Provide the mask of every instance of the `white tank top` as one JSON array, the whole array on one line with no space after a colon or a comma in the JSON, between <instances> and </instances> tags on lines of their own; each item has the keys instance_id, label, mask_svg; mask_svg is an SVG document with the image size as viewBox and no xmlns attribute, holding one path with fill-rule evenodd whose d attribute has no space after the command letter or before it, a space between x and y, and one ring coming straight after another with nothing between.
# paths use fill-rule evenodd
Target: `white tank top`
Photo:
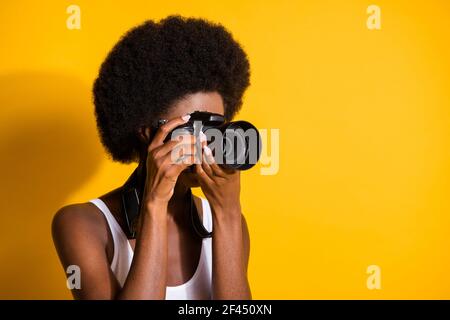
<instances>
[{"instance_id":1,"label":"white tank top","mask_svg":"<svg viewBox=\"0 0 450 320\"><path fill-rule=\"evenodd\" d=\"M178 286L166 286L166 300L198 300L211 299L212 267L212 247L211 238L203 238L199 263L193 276L186 282ZM111 264L111 268L119 283L123 287L129 271L133 257L134 252L125 234L119 224L106 205L101 199L93 199L89 201L97 206L104 215L108 223L112 236L114 244L114 254ZM202 198L203 224L208 231L212 231L212 219L211 210L208 201Z\"/></svg>"}]
</instances>

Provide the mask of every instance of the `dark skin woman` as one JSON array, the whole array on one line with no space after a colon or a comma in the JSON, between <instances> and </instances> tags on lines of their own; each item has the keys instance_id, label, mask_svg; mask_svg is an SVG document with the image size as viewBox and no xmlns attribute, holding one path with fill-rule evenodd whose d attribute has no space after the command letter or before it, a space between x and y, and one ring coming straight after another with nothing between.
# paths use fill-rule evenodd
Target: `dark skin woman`
<instances>
[{"instance_id":1,"label":"dark skin woman","mask_svg":"<svg viewBox=\"0 0 450 320\"><path fill-rule=\"evenodd\" d=\"M205 142L201 141L202 162L195 161L196 136L184 136L182 140L166 140L171 131L189 120L189 114L195 111L205 111L223 115L230 120L240 108L242 95L249 84L248 62L244 52L223 27L198 19L187 19L180 17L170 17L157 23L150 21L130 31L113 49L104 63L94 87L97 122L102 142L113 159L125 163L136 162L146 168L145 186L142 199L136 238L128 240L134 253L128 274L122 287L111 270L114 251L113 238L105 218L96 206L89 202L69 205L59 210L55 216L52 227L54 242L64 269L71 265L79 265L81 272L81 288L72 290L75 299L166 299L166 287L181 285L191 279L198 265L203 241L195 235L188 214L190 205L186 196L192 187L200 187L210 205L214 230L212 238L212 276L210 298L215 299L252 299L247 276L250 246L248 228L241 210L240 195L240 172L216 164ZM126 225L121 205L121 187L99 197L105 203L125 233ZM203 216L201 199L194 196L194 203L201 220ZM173 161L173 150L182 147L182 161ZM156 130L152 124L159 119L170 120Z\"/></svg>"}]
</instances>

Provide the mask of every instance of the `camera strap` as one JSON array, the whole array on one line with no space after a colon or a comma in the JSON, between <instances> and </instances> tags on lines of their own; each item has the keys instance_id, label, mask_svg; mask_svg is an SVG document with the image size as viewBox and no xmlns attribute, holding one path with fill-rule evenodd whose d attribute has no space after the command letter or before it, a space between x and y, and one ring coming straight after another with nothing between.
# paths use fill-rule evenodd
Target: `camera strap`
<instances>
[{"instance_id":1,"label":"camera strap","mask_svg":"<svg viewBox=\"0 0 450 320\"><path fill-rule=\"evenodd\" d=\"M136 235L136 231L137 223L141 205L142 193L143 188L141 187L142 183L139 183L140 177L139 172L141 167L137 167L122 187L121 194L122 206L122 210L126 223L127 229L126 234L129 239L135 239Z\"/></svg>"},{"instance_id":2,"label":"camera strap","mask_svg":"<svg viewBox=\"0 0 450 320\"><path fill-rule=\"evenodd\" d=\"M141 207L141 201L145 184L145 173L141 166L138 166L122 187L121 194L122 206L122 210L126 223L127 228L126 233L128 239L136 239L136 229ZM189 206L189 212L191 223L195 233L201 238L207 238L212 236L212 232L207 231L199 217L193 198L193 194L190 188L187 195Z\"/></svg>"},{"instance_id":3,"label":"camera strap","mask_svg":"<svg viewBox=\"0 0 450 320\"><path fill-rule=\"evenodd\" d=\"M190 204L190 211L191 221L193 228L197 235L201 238L208 238L212 237L212 232L209 232L204 226L203 222L201 221L194 202L192 192L190 188L188 192L188 193Z\"/></svg>"}]
</instances>

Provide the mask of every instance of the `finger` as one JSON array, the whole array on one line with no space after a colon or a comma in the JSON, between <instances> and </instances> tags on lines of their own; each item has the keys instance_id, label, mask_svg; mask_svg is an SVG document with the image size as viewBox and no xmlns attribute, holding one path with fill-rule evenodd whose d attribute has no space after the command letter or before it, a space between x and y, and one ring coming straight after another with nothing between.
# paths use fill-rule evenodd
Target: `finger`
<instances>
[{"instance_id":1,"label":"finger","mask_svg":"<svg viewBox=\"0 0 450 320\"><path fill-rule=\"evenodd\" d=\"M206 164L207 164L210 171L207 171L208 175L213 176L223 177L223 179L227 175L222 169L216 162L212 153L212 150L207 146L206 145L203 149L204 153L204 157L206 158Z\"/></svg>"},{"instance_id":2,"label":"finger","mask_svg":"<svg viewBox=\"0 0 450 320\"><path fill-rule=\"evenodd\" d=\"M184 116L175 118L160 126L155 135L149 147L149 150L151 150L158 146L163 145L164 141L170 132L178 126L179 126L185 123L190 119L190 115L189 114Z\"/></svg>"},{"instance_id":3,"label":"finger","mask_svg":"<svg viewBox=\"0 0 450 320\"><path fill-rule=\"evenodd\" d=\"M172 162L172 163L177 164L181 162L184 163L189 163L184 161L186 160L184 159L189 159L190 162L191 157L196 157L196 153L197 149L196 145L188 145L182 144L184 145L178 145L174 148L170 154Z\"/></svg>"},{"instance_id":4,"label":"finger","mask_svg":"<svg viewBox=\"0 0 450 320\"><path fill-rule=\"evenodd\" d=\"M162 171L164 177L167 178L172 181L176 181L181 172L184 170L193 163L193 156L190 156L190 159L188 160L185 159L186 163L173 164L171 158L170 160L170 155L168 155L160 159L158 159L159 164L158 166L161 173Z\"/></svg>"},{"instance_id":5,"label":"finger","mask_svg":"<svg viewBox=\"0 0 450 320\"><path fill-rule=\"evenodd\" d=\"M151 150L150 153L153 153L153 158L156 159L160 158L164 156L170 152L176 147L179 142L180 141L171 140L164 144Z\"/></svg>"},{"instance_id":6,"label":"finger","mask_svg":"<svg viewBox=\"0 0 450 320\"><path fill-rule=\"evenodd\" d=\"M162 157L161 164L163 166L172 166L172 165L181 167L180 168L180 170L184 170L187 167L191 165L195 164L195 154L189 153L175 152L171 152Z\"/></svg>"},{"instance_id":7,"label":"finger","mask_svg":"<svg viewBox=\"0 0 450 320\"><path fill-rule=\"evenodd\" d=\"M207 137L201 130L199 136L200 136L200 140L201 146L202 148L207 145Z\"/></svg>"},{"instance_id":8,"label":"finger","mask_svg":"<svg viewBox=\"0 0 450 320\"><path fill-rule=\"evenodd\" d=\"M180 136L179 139L175 140L171 140L158 147L157 147L152 151L150 151L154 153L154 158L156 159L166 155L167 154L171 152L178 152L178 149L183 148L187 149L185 150L187 151L183 153L190 153L190 150L193 150L195 146L195 142L196 140L195 136L190 135L186 135L184 136Z\"/></svg>"},{"instance_id":9,"label":"finger","mask_svg":"<svg viewBox=\"0 0 450 320\"><path fill-rule=\"evenodd\" d=\"M214 182L208 175L204 170L201 164L196 164L195 168L195 172L198 178L200 185L203 186L206 184L210 185L211 184Z\"/></svg>"},{"instance_id":10,"label":"finger","mask_svg":"<svg viewBox=\"0 0 450 320\"><path fill-rule=\"evenodd\" d=\"M173 170L177 176L184 170L195 163L195 159L194 155L186 155L179 158L176 163L171 165L171 170Z\"/></svg>"},{"instance_id":11,"label":"finger","mask_svg":"<svg viewBox=\"0 0 450 320\"><path fill-rule=\"evenodd\" d=\"M197 139L195 136L191 135L184 135L179 137L181 140L179 144L174 148L173 152L182 152L182 154L195 154L196 151L197 153Z\"/></svg>"},{"instance_id":12,"label":"finger","mask_svg":"<svg viewBox=\"0 0 450 320\"><path fill-rule=\"evenodd\" d=\"M208 162L210 160L208 160L206 155L204 151L203 156L203 160L201 164L201 167L202 169L210 179L214 179L214 173Z\"/></svg>"}]
</instances>

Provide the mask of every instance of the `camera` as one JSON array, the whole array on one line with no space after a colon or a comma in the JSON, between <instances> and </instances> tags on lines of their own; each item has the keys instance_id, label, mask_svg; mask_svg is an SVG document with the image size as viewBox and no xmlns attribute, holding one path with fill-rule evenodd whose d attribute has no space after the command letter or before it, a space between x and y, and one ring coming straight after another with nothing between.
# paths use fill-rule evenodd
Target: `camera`
<instances>
[{"instance_id":1,"label":"camera","mask_svg":"<svg viewBox=\"0 0 450 320\"><path fill-rule=\"evenodd\" d=\"M190 119L184 124L179 126L170 132L165 141L166 142L171 139L175 139L180 135L196 135L198 145L197 150L200 155L196 155L201 159L201 146L200 133L203 132L207 139L207 144L213 154L215 162L222 166L238 170L247 170L254 166L260 158L261 150L261 137L258 130L251 123L244 121L227 122L223 116L219 114L199 111L196 111L190 114ZM125 219L127 227L126 232L128 238L134 239L136 235L136 225L140 210L142 196L145 184L145 166L138 166L122 187L122 209ZM210 237L211 233L205 230L202 222L198 219L198 215L193 213L193 205L191 192L191 217L193 226L196 232L201 238ZM163 124L167 123L167 120L158 120L155 130ZM194 169L195 165L191 165L190 170Z\"/></svg>"},{"instance_id":2,"label":"camera","mask_svg":"<svg viewBox=\"0 0 450 320\"><path fill-rule=\"evenodd\" d=\"M175 139L179 136L188 134L197 136L197 143L200 143L200 133L203 132L207 139L207 145L212 151L215 162L220 165L229 168L239 170L247 170L254 166L260 158L262 145L261 142L261 137L256 127L247 121L241 121L227 122L222 115L214 113L200 111L196 111L190 114L190 119L186 123L175 128L168 136L165 140ZM167 122L167 120L158 120L158 127ZM201 148L197 148L199 155L195 155L201 159Z\"/></svg>"}]
</instances>

